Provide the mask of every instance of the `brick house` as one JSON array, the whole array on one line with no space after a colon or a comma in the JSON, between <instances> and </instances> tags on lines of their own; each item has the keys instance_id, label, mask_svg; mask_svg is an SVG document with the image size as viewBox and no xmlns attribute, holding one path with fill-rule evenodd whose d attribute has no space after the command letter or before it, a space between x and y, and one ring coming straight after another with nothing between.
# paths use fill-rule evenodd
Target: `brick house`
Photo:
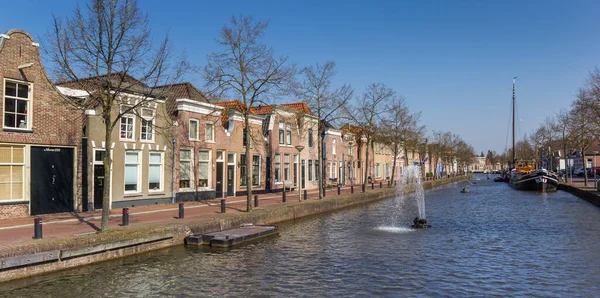
<instances>
[{"instance_id":1,"label":"brick house","mask_svg":"<svg viewBox=\"0 0 600 298\"><path fill-rule=\"evenodd\" d=\"M43 67L39 52L39 46L26 31L11 30L4 34L0 34L0 78L2 86L0 100L2 130L0 132L0 218L20 217L31 215L82 210L81 181L81 151L83 111L70 107L55 88Z\"/></svg>"},{"instance_id":2,"label":"brick house","mask_svg":"<svg viewBox=\"0 0 600 298\"><path fill-rule=\"evenodd\" d=\"M112 132L110 144L105 144L104 128L101 105L92 106L86 113L85 122L83 131L87 139L86 155L89 156L86 169L88 176L87 182L90 186L87 193L90 206L86 209L102 209L102 193L105 182L105 170L102 162L106 154L110 154L112 161L109 199L111 208L117 208L166 203L170 203L173 198L171 173L172 169L171 155L172 139L172 122L167 112L164 95L158 90L150 87L124 73L114 73L111 78L104 76L87 78L76 81L58 83L57 88L66 96L87 101L100 84L110 84L114 86L121 86L118 96L119 103L112 107L112 120L120 113L124 113Z\"/></svg>"}]
</instances>

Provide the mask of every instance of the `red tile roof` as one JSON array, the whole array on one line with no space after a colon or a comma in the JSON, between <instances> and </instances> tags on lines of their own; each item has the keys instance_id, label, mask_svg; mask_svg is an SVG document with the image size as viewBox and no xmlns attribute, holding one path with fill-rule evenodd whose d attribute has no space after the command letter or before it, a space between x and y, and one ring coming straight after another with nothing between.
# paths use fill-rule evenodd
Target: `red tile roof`
<instances>
[{"instance_id":1,"label":"red tile roof","mask_svg":"<svg viewBox=\"0 0 600 298\"><path fill-rule=\"evenodd\" d=\"M285 106L286 107L295 109L299 111L310 115L314 115L314 114L305 102L299 102L295 103L281 104L281 106Z\"/></svg>"}]
</instances>

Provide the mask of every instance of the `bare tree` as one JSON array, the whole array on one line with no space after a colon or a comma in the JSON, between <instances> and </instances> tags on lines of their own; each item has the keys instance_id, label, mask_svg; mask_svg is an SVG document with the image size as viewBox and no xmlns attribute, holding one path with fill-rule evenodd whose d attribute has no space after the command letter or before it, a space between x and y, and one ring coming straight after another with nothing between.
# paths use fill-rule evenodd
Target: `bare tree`
<instances>
[{"instance_id":1,"label":"bare tree","mask_svg":"<svg viewBox=\"0 0 600 298\"><path fill-rule=\"evenodd\" d=\"M112 159L108 151L112 142L111 136L113 129L119 124L123 114L138 113L138 108L153 102L160 96L154 87L167 84L177 80L181 73L177 71L170 75L168 62L170 58L167 36L156 48L152 43L147 16L139 8L135 0L91 0L85 4L83 8L77 5L72 15L63 19L54 16L52 26L47 35L49 47L45 51L47 58L52 64L53 74L58 81L71 88L85 91L86 95L84 100L75 101L71 99L64 101L84 109L99 107L104 124L105 140L107 147L107 153L104 158L105 182L103 189L102 219L101 230L106 231L109 227L109 216L110 204L109 199ZM137 94L136 101L127 102L127 106L120 106L125 103L124 93Z\"/></svg>"},{"instance_id":2,"label":"bare tree","mask_svg":"<svg viewBox=\"0 0 600 298\"><path fill-rule=\"evenodd\" d=\"M249 127L249 116L251 112L250 108L265 104L272 96L285 93L291 85L295 72L295 67L289 65L287 57L275 57L272 49L263 43L263 38L269 22L254 22L252 18L241 15L237 17L232 17L229 25L225 25L221 30L217 42L223 49L219 52L214 52L207 56L208 62L204 69L204 75L210 95L221 98L229 95L240 99L242 106L240 111L244 119L244 128ZM251 185L251 158L246 158L246 168L250 171L246 176L246 185ZM250 212L252 208L251 200L253 191L248 186L247 197L247 211ZM250 138L246 138L246 157L250 156Z\"/></svg>"},{"instance_id":3,"label":"bare tree","mask_svg":"<svg viewBox=\"0 0 600 298\"><path fill-rule=\"evenodd\" d=\"M424 131L424 126L420 126L419 123L421 112L411 114L402 96L393 97L387 104L385 113L382 116L382 126L386 128L379 131L381 142L390 148L393 155L393 160L391 181L394 181L397 161L397 157L402 153L402 148L407 155L407 149L412 141L420 139ZM420 159L423 162L424 153L425 149L418 147ZM407 158L404 164L407 165Z\"/></svg>"},{"instance_id":4,"label":"bare tree","mask_svg":"<svg viewBox=\"0 0 600 298\"><path fill-rule=\"evenodd\" d=\"M587 185L588 180L586 168L585 151L592 145L594 141L599 139L600 131L596 123L593 119L595 115L594 111L589 108L593 100L587 90L581 89L576 100L572 104L570 122L570 134L572 138L571 140L576 147L581 150L584 174L584 185Z\"/></svg>"},{"instance_id":5,"label":"bare tree","mask_svg":"<svg viewBox=\"0 0 600 298\"><path fill-rule=\"evenodd\" d=\"M366 189L366 185L370 167L369 162L369 148L373 148L373 137L378 133L377 128L385 109L386 103L395 96L395 91L381 83L371 83L367 88L361 97L357 99L357 106L348 108L346 107L347 114L356 122L363 132L362 137L366 138L365 151L366 149L364 173L362 187L363 193Z\"/></svg>"},{"instance_id":6,"label":"bare tree","mask_svg":"<svg viewBox=\"0 0 600 298\"><path fill-rule=\"evenodd\" d=\"M315 113L319 120L317 126L317 140L318 158L320 166L319 175L319 180L321 184L319 188L319 199L322 199L325 185L324 180L325 175L323 170L325 167L322 147L323 139L323 135L326 129L326 123L333 124L344 118L343 109L351 98L353 93L353 90L350 85L345 84L337 88L332 87L332 80L336 74L334 61L327 61L322 65L318 64L304 68L301 73L303 76L303 80L299 85L297 91L298 95L305 100L310 109Z\"/></svg>"}]
</instances>

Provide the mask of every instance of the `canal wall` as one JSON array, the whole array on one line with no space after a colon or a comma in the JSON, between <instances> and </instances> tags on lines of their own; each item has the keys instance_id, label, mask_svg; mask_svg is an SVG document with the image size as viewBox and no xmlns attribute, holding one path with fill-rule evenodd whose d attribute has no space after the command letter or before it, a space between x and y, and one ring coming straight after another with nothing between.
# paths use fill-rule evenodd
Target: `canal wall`
<instances>
[{"instance_id":1,"label":"canal wall","mask_svg":"<svg viewBox=\"0 0 600 298\"><path fill-rule=\"evenodd\" d=\"M351 194L336 196L328 196L322 200L303 201L302 203L285 205L280 204L268 205L255 209L249 213L244 212L219 214L212 218L203 219L177 224L170 224L158 226L128 228L101 233L84 235L74 238L55 240L41 240L37 243L24 245L16 245L9 250L0 252L0 282L30 277L41 274L119 258L183 244L187 236L194 234L202 234L236 228L244 224L267 225L274 224L375 202L395 197L399 191L398 187L369 190L364 193L358 192ZM422 182L424 190L467 179L463 176L446 179ZM415 185L405 185L403 191L407 193L413 192Z\"/></svg>"},{"instance_id":2,"label":"canal wall","mask_svg":"<svg viewBox=\"0 0 600 298\"><path fill-rule=\"evenodd\" d=\"M574 187L570 185L564 184L560 184L558 188L559 190L563 190L572 194L593 204L600 207L600 197L598 194L580 189L581 188Z\"/></svg>"}]
</instances>

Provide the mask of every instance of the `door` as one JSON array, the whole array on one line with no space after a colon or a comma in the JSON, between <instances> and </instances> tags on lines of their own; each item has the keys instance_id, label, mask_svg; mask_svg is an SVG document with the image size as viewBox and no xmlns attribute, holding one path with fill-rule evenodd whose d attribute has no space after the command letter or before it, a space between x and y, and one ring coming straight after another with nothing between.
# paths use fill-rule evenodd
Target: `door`
<instances>
[{"instance_id":1,"label":"door","mask_svg":"<svg viewBox=\"0 0 600 298\"><path fill-rule=\"evenodd\" d=\"M305 189L305 160L302 160L301 163L301 188L304 189Z\"/></svg>"},{"instance_id":2,"label":"door","mask_svg":"<svg viewBox=\"0 0 600 298\"><path fill-rule=\"evenodd\" d=\"M228 165L227 170L227 196L235 196L234 191L234 183L235 169L235 165Z\"/></svg>"},{"instance_id":3,"label":"door","mask_svg":"<svg viewBox=\"0 0 600 298\"><path fill-rule=\"evenodd\" d=\"M103 190L105 177L104 178L105 170L103 165L95 165L94 168L94 202L94 209L101 209L102 207Z\"/></svg>"},{"instance_id":4,"label":"door","mask_svg":"<svg viewBox=\"0 0 600 298\"><path fill-rule=\"evenodd\" d=\"M266 159L266 187L265 187L268 192L271 190L271 157L267 156Z\"/></svg>"},{"instance_id":5,"label":"door","mask_svg":"<svg viewBox=\"0 0 600 298\"><path fill-rule=\"evenodd\" d=\"M223 162L217 162L216 173L216 197L218 198L222 198L223 196Z\"/></svg>"},{"instance_id":6,"label":"door","mask_svg":"<svg viewBox=\"0 0 600 298\"><path fill-rule=\"evenodd\" d=\"M64 212L69 212L73 210L73 149L69 148L35 147L31 147L31 215Z\"/></svg>"}]
</instances>

